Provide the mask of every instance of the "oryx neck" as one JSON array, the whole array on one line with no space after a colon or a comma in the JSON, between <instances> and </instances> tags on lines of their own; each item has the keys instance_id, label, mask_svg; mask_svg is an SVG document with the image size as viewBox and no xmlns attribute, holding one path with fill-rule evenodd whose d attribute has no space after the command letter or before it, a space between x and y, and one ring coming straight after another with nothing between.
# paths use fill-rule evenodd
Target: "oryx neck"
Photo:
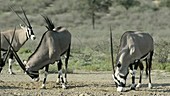
<instances>
[{"instance_id":1,"label":"oryx neck","mask_svg":"<svg viewBox=\"0 0 170 96\"><path fill-rule=\"evenodd\" d=\"M16 34L18 38L18 41L21 45L22 47L28 39L25 31L24 33L22 29L19 30L18 31L17 29Z\"/></svg>"}]
</instances>

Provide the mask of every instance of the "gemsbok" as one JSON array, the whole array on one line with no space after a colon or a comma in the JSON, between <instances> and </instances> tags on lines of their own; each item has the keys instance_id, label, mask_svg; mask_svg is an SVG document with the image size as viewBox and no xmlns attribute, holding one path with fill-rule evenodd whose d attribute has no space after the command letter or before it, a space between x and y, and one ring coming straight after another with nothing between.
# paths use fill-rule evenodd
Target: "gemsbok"
<instances>
[{"instance_id":1,"label":"gemsbok","mask_svg":"<svg viewBox=\"0 0 170 96\"><path fill-rule=\"evenodd\" d=\"M43 17L47 24L46 28L48 29L43 35L38 46L32 55L28 58L27 63L26 61L24 65L23 63L20 59L15 51L13 51L16 59L20 65L21 67L33 80L38 81L39 79L39 70L45 67L45 77L42 84L41 88L46 88L46 86L45 85L48 73L49 64L52 64L56 62L58 63L58 73L59 73L58 77L59 81L61 78L62 88L66 88L67 76L67 67L70 53L71 39L71 34L67 29L63 27L59 27L55 28L54 24L52 22L48 17L44 16ZM63 55L66 54L65 61L65 78L63 78L62 73L62 65L61 56Z\"/></svg>"},{"instance_id":2,"label":"gemsbok","mask_svg":"<svg viewBox=\"0 0 170 96\"><path fill-rule=\"evenodd\" d=\"M25 26L20 24L21 29L17 30L16 31L14 37L14 39L12 44L13 48L14 46L15 52L19 51L19 50L25 43L29 38L32 40L34 40L36 38L33 31L32 27L27 17L25 12L21 6L21 8L27 22L27 23L23 20L25 19L22 19L20 15L11 7L12 11L20 18L25 25ZM12 38L13 30L7 30L9 31L2 32L0 33L1 35L1 51L2 51L6 54L9 45L5 39L4 36L9 40L13 39ZM12 64L14 61L13 57L13 53L11 52L10 51L9 58L9 72L10 74L14 74L12 70Z\"/></svg>"},{"instance_id":3,"label":"gemsbok","mask_svg":"<svg viewBox=\"0 0 170 96\"><path fill-rule=\"evenodd\" d=\"M154 51L154 43L153 39L150 34L146 33L139 32L135 31L127 31L121 36L119 49L116 60L116 65L114 66L113 62L112 64L113 68L113 72L112 76L117 88L117 91L125 91L124 88L126 84L126 79L129 72L129 67L130 69L130 73L132 77L132 82L131 89L135 89L135 87L139 88L140 86L141 88L141 81L142 77L143 67L142 61L145 60L146 62L146 73L149 72L149 80L148 87L151 88L152 88L151 81L151 74L152 58ZM135 86L135 75L138 65L141 70L140 73L140 79L138 84L139 85ZM111 44L111 49L113 49L112 46ZM111 35L111 40L112 40L112 36ZM112 55L113 57L113 53L111 53ZM112 41L111 42L112 45ZM134 69L133 67L134 65Z\"/></svg>"}]
</instances>

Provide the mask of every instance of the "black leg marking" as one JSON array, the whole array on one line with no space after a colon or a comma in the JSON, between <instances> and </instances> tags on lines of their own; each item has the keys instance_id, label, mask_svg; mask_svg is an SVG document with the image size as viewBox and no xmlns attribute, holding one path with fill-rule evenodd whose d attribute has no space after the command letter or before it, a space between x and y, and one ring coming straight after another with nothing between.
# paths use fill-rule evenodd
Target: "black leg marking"
<instances>
[{"instance_id":1,"label":"black leg marking","mask_svg":"<svg viewBox=\"0 0 170 96\"><path fill-rule=\"evenodd\" d=\"M45 67L45 71L44 75L45 75L41 89L42 88L46 88L45 84L46 84L47 77L48 73L49 65L46 65Z\"/></svg>"},{"instance_id":2,"label":"black leg marking","mask_svg":"<svg viewBox=\"0 0 170 96\"><path fill-rule=\"evenodd\" d=\"M150 52L150 57L148 61L149 65L149 86L147 87L152 88L151 81L151 73L152 61L153 51Z\"/></svg>"},{"instance_id":3,"label":"black leg marking","mask_svg":"<svg viewBox=\"0 0 170 96\"><path fill-rule=\"evenodd\" d=\"M58 70L58 76L57 83L60 83L61 72L59 71L62 71L62 63L61 59L57 62Z\"/></svg>"},{"instance_id":4,"label":"black leg marking","mask_svg":"<svg viewBox=\"0 0 170 96\"><path fill-rule=\"evenodd\" d=\"M12 51L10 51L9 56L9 63L8 61L9 65L9 72L10 74L14 74L14 72L12 70L12 65L14 58L13 59L14 55Z\"/></svg>"},{"instance_id":5,"label":"black leg marking","mask_svg":"<svg viewBox=\"0 0 170 96\"><path fill-rule=\"evenodd\" d=\"M133 64L131 64L129 65L131 72L130 72L132 80L131 90L135 90L135 75L133 67Z\"/></svg>"},{"instance_id":6,"label":"black leg marking","mask_svg":"<svg viewBox=\"0 0 170 96\"><path fill-rule=\"evenodd\" d=\"M140 76L139 83L143 82L142 81L142 75L144 67L142 62L137 63L139 64L140 72Z\"/></svg>"},{"instance_id":7,"label":"black leg marking","mask_svg":"<svg viewBox=\"0 0 170 96\"><path fill-rule=\"evenodd\" d=\"M65 60L65 83L67 83L67 74L68 66L68 62L70 55L70 46L69 44L69 48L68 48Z\"/></svg>"}]
</instances>

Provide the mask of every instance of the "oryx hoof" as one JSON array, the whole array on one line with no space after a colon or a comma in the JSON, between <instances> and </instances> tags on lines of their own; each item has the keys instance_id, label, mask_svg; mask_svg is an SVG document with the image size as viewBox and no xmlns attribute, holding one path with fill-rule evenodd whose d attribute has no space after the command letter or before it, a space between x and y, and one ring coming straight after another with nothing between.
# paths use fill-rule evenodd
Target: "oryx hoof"
<instances>
[{"instance_id":1,"label":"oryx hoof","mask_svg":"<svg viewBox=\"0 0 170 96\"><path fill-rule=\"evenodd\" d=\"M130 88L131 90L135 90L136 88L135 84L132 84Z\"/></svg>"},{"instance_id":2,"label":"oryx hoof","mask_svg":"<svg viewBox=\"0 0 170 96\"><path fill-rule=\"evenodd\" d=\"M64 89L68 89L67 88L65 84L62 84L62 88Z\"/></svg>"},{"instance_id":3,"label":"oryx hoof","mask_svg":"<svg viewBox=\"0 0 170 96\"><path fill-rule=\"evenodd\" d=\"M43 89L46 89L46 86L44 84L39 88Z\"/></svg>"},{"instance_id":4,"label":"oryx hoof","mask_svg":"<svg viewBox=\"0 0 170 96\"><path fill-rule=\"evenodd\" d=\"M148 85L149 90L150 89L152 89L152 84L150 82Z\"/></svg>"},{"instance_id":5,"label":"oryx hoof","mask_svg":"<svg viewBox=\"0 0 170 96\"><path fill-rule=\"evenodd\" d=\"M56 84L60 84L60 80L58 79L57 78Z\"/></svg>"},{"instance_id":6,"label":"oryx hoof","mask_svg":"<svg viewBox=\"0 0 170 96\"><path fill-rule=\"evenodd\" d=\"M64 83L67 84L68 83L66 78L64 78Z\"/></svg>"},{"instance_id":7,"label":"oryx hoof","mask_svg":"<svg viewBox=\"0 0 170 96\"><path fill-rule=\"evenodd\" d=\"M68 84L67 80L66 82L65 80L65 84Z\"/></svg>"},{"instance_id":8,"label":"oryx hoof","mask_svg":"<svg viewBox=\"0 0 170 96\"><path fill-rule=\"evenodd\" d=\"M45 85L43 88L41 85L40 89L46 89Z\"/></svg>"},{"instance_id":9,"label":"oryx hoof","mask_svg":"<svg viewBox=\"0 0 170 96\"><path fill-rule=\"evenodd\" d=\"M141 83L138 83L136 87L136 88L140 88L141 87Z\"/></svg>"},{"instance_id":10,"label":"oryx hoof","mask_svg":"<svg viewBox=\"0 0 170 96\"><path fill-rule=\"evenodd\" d=\"M136 88L135 87L131 87L130 90L136 90Z\"/></svg>"},{"instance_id":11,"label":"oryx hoof","mask_svg":"<svg viewBox=\"0 0 170 96\"><path fill-rule=\"evenodd\" d=\"M10 75L17 75L13 72L9 72Z\"/></svg>"},{"instance_id":12,"label":"oryx hoof","mask_svg":"<svg viewBox=\"0 0 170 96\"><path fill-rule=\"evenodd\" d=\"M124 92L125 91L123 87L118 87L117 90L119 92Z\"/></svg>"}]
</instances>

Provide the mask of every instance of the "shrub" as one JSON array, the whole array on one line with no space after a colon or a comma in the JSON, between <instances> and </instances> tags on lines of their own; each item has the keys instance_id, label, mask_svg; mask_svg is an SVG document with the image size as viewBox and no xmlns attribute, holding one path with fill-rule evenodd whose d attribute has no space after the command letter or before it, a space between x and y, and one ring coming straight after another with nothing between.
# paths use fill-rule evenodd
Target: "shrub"
<instances>
[{"instance_id":1,"label":"shrub","mask_svg":"<svg viewBox=\"0 0 170 96\"><path fill-rule=\"evenodd\" d=\"M167 63L168 59L168 54L169 56L170 51L168 50L170 46L170 42L169 44L167 41L162 40L157 43L155 45L156 50L155 55L156 60L160 63Z\"/></svg>"},{"instance_id":2,"label":"shrub","mask_svg":"<svg viewBox=\"0 0 170 96\"><path fill-rule=\"evenodd\" d=\"M121 5L127 9L127 11L130 7L139 6L140 4L140 2L136 0L117 0L117 3Z\"/></svg>"}]
</instances>

